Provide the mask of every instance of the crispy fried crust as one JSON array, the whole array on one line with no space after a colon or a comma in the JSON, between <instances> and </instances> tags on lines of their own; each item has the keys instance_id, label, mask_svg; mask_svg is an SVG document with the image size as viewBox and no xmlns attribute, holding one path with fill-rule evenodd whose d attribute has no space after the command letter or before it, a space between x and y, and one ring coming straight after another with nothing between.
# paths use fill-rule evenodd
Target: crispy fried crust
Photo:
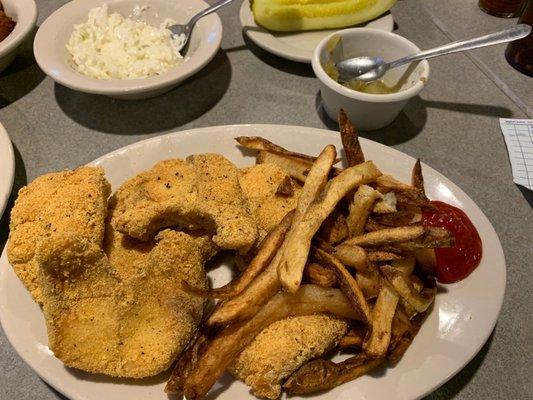
<instances>
[{"instance_id":1,"label":"crispy fried crust","mask_svg":"<svg viewBox=\"0 0 533 400\"><path fill-rule=\"evenodd\" d=\"M116 194L117 199L116 212L112 222L114 227L119 231L141 240L150 240L158 230L178 225L189 229L205 229L216 234L212 239L221 249L246 249L253 245L257 238L257 228L247 208L238 180L238 169L221 155L215 154L191 155L186 161L177 159L163 161L157 164L151 169L140 174L123 184Z\"/></svg>"},{"instance_id":2,"label":"crispy fried crust","mask_svg":"<svg viewBox=\"0 0 533 400\"><path fill-rule=\"evenodd\" d=\"M289 177L281 168L273 164L267 163L265 164L260 164L247 168L241 170L239 181L249 208L252 215L257 223L260 240L278 224L288 212L296 208L301 188L293 184L293 195L283 195L277 194L278 187Z\"/></svg>"},{"instance_id":3,"label":"crispy fried crust","mask_svg":"<svg viewBox=\"0 0 533 400\"><path fill-rule=\"evenodd\" d=\"M206 287L206 276L203 268L204 256L201 251L203 238L196 239L183 233L167 230L160 233L157 238L158 242L145 259L143 274L122 280L98 245L76 235L62 233L52 235L41 242L36 251L43 291L44 311L48 330L49 344L56 357L70 367L113 376L138 378L155 375L167 369L177 355L188 343L202 317L204 302L200 299L189 296L179 289L182 279L197 287Z\"/></svg>"},{"instance_id":4,"label":"crispy fried crust","mask_svg":"<svg viewBox=\"0 0 533 400\"><path fill-rule=\"evenodd\" d=\"M37 302L41 303L41 289L37 279L38 273L38 267L34 257L38 242L43 238L55 233L69 233L78 235L90 242L100 246L104 235L104 222L107 206L107 199L110 193L110 187L105 178L103 169L91 167L81 167L73 171L66 171L44 175L35 180L27 186L21 189L11 214L9 243L8 244L8 258L16 273Z\"/></svg>"},{"instance_id":5,"label":"crispy fried crust","mask_svg":"<svg viewBox=\"0 0 533 400\"><path fill-rule=\"evenodd\" d=\"M343 320L327 315L314 315L289 318L274 323L260 333L255 339L239 356L231 367L230 372L251 387L255 396L270 399L276 399L280 396L282 382L302 365L313 358L319 357L336 345L346 332L348 324Z\"/></svg>"}]
</instances>

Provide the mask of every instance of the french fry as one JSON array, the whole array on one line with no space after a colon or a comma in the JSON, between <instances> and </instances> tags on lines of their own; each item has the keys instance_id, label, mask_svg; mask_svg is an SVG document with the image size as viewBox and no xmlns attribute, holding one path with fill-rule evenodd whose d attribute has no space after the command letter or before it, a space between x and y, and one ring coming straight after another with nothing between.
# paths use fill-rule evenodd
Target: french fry
<instances>
[{"instance_id":1,"label":"french fry","mask_svg":"<svg viewBox=\"0 0 533 400\"><path fill-rule=\"evenodd\" d=\"M354 321L351 327L344 337L340 340L339 345L340 348L361 348L365 337L368 330L367 326L361 323L358 323Z\"/></svg>"},{"instance_id":2,"label":"french fry","mask_svg":"<svg viewBox=\"0 0 533 400\"><path fill-rule=\"evenodd\" d=\"M359 272L363 272L367 270L368 266L368 259L366 251L362 247L355 245L350 245L345 243L337 246L333 249L333 255L337 258L345 265L355 269Z\"/></svg>"},{"instance_id":3,"label":"french fry","mask_svg":"<svg viewBox=\"0 0 533 400\"><path fill-rule=\"evenodd\" d=\"M187 292L200 297L208 298L229 299L234 297L240 293L253 282L256 277L269 265L285 238L286 233L290 227L295 211L290 211L274 229L265 237L260 246L258 252L249 265L237 278L220 288L204 290L193 287L186 282L182 282L183 289Z\"/></svg>"},{"instance_id":4,"label":"french fry","mask_svg":"<svg viewBox=\"0 0 533 400\"><path fill-rule=\"evenodd\" d=\"M425 196L424 180L422 172L421 162L418 158L412 170L412 176L411 180L412 186L416 188L422 192Z\"/></svg>"},{"instance_id":5,"label":"french fry","mask_svg":"<svg viewBox=\"0 0 533 400\"><path fill-rule=\"evenodd\" d=\"M364 227L369 214L371 211L377 199L381 197L380 193L375 190L371 187L366 185L362 185L357 190L349 207L349 213L347 219L347 223L350 237L357 236L364 233Z\"/></svg>"},{"instance_id":6,"label":"french fry","mask_svg":"<svg viewBox=\"0 0 533 400\"><path fill-rule=\"evenodd\" d=\"M304 272L304 276L313 284L323 287L334 287L337 283L337 278L334 272L316 263L308 263L305 268Z\"/></svg>"},{"instance_id":7,"label":"french fry","mask_svg":"<svg viewBox=\"0 0 533 400\"><path fill-rule=\"evenodd\" d=\"M378 223L374 220L371 218L369 218L366 222L364 229L364 230L368 232L372 232L381 230L388 229L389 227Z\"/></svg>"},{"instance_id":8,"label":"french fry","mask_svg":"<svg viewBox=\"0 0 533 400\"><path fill-rule=\"evenodd\" d=\"M275 153L271 153L266 151L260 151L257 156L256 159L257 164L271 163L276 165L279 167L292 178L302 183L304 183L312 165L312 162L303 159L293 158L283 155Z\"/></svg>"},{"instance_id":9,"label":"french fry","mask_svg":"<svg viewBox=\"0 0 533 400\"><path fill-rule=\"evenodd\" d=\"M290 395L303 395L331 389L342 384L353 380L371 371L383 363L385 358L371 359L366 355L361 353L337 364L329 360L319 359L311 361L305 364L292 374L283 385L283 389Z\"/></svg>"},{"instance_id":10,"label":"french fry","mask_svg":"<svg viewBox=\"0 0 533 400\"><path fill-rule=\"evenodd\" d=\"M319 232L319 236L327 242L331 244L335 244L340 242L344 240L348 237L348 228L347 224L346 219L342 213L335 211L327 217L322 224Z\"/></svg>"},{"instance_id":11,"label":"french fry","mask_svg":"<svg viewBox=\"0 0 533 400\"><path fill-rule=\"evenodd\" d=\"M429 313L425 312L415 316L411 321L411 325L409 331L404 334L397 342L391 350L388 355L388 360L393 364L397 364L403 356L411 344L418 333L423 323L427 317Z\"/></svg>"},{"instance_id":12,"label":"french fry","mask_svg":"<svg viewBox=\"0 0 533 400\"><path fill-rule=\"evenodd\" d=\"M418 249L411 250L414 256L423 273L426 275L435 276L436 272L436 257L435 250L431 248L422 248Z\"/></svg>"},{"instance_id":13,"label":"french fry","mask_svg":"<svg viewBox=\"0 0 533 400\"><path fill-rule=\"evenodd\" d=\"M420 237L427 232L427 229L421 226L407 226L403 227L400 227L385 229L368 233L349 239L341 244L364 246L377 246L394 243L406 242Z\"/></svg>"},{"instance_id":14,"label":"french fry","mask_svg":"<svg viewBox=\"0 0 533 400\"><path fill-rule=\"evenodd\" d=\"M333 210L339 201L348 193L359 185L364 184L376 179L380 174L379 170L374 166L372 162L367 162L357 166L351 167L342 171L339 175L329 181L320 196L314 203L310 205L301 222L295 225L294 231L290 232L287 238L287 245L285 249L283 258L278 268L278 276L283 287L288 291L295 292L299 288L312 239L324 220ZM308 177L310 180L311 172Z\"/></svg>"},{"instance_id":15,"label":"french fry","mask_svg":"<svg viewBox=\"0 0 533 400\"><path fill-rule=\"evenodd\" d=\"M283 256L288 240L295 228L299 224L310 205L323 188L336 155L335 146L330 145L325 147L313 165L302 189L293 218L291 227L287 233L284 242L266 269L238 296L224 303L211 316L205 324L212 325L223 325L233 321L240 321L248 319L254 316L266 302L272 298L280 289L280 283L278 277L278 268Z\"/></svg>"},{"instance_id":16,"label":"french fry","mask_svg":"<svg viewBox=\"0 0 533 400\"><path fill-rule=\"evenodd\" d=\"M371 218L372 220L381 225L389 227L396 227L408 225L417 222L415 219L416 216L414 212L410 211L399 211L391 213L377 215Z\"/></svg>"},{"instance_id":17,"label":"french fry","mask_svg":"<svg viewBox=\"0 0 533 400\"><path fill-rule=\"evenodd\" d=\"M415 265L415 261L414 257L406 257L408 258L393 261L391 264L392 267L406 276L410 276L414 271Z\"/></svg>"},{"instance_id":18,"label":"french fry","mask_svg":"<svg viewBox=\"0 0 533 400\"><path fill-rule=\"evenodd\" d=\"M402 259L402 256L398 255L398 254L386 251L382 251L378 250L376 251L368 251L366 252L368 260L368 261L373 262L388 262Z\"/></svg>"},{"instance_id":19,"label":"french fry","mask_svg":"<svg viewBox=\"0 0 533 400\"><path fill-rule=\"evenodd\" d=\"M369 325L372 325L371 312L367 302L363 293L357 282L340 261L330 254L319 248L313 248L313 257L324 266L332 271L336 276L341 290L350 301L361 317L363 322Z\"/></svg>"},{"instance_id":20,"label":"french fry","mask_svg":"<svg viewBox=\"0 0 533 400\"><path fill-rule=\"evenodd\" d=\"M292 196L294 193L294 188L293 183L291 177L287 175L280 183L276 191L276 195L285 196Z\"/></svg>"},{"instance_id":21,"label":"french fry","mask_svg":"<svg viewBox=\"0 0 533 400\"><path fill-rule=\"evenodd\" d=\"M266 151L268 152L308 161L312 164L316 159L316 157L311 156L304 154L290 151L261 137L251 136L249 137L245 136L241 136L234 139L242 146L246 148L261 151Z\"/></svg>"},{"instance_id":22,"label":"french fry","mask_svg":"<svg viewBox=\"0 0 533 400\"><path fill-rule=\"evenodd\" d=\"M392 328L392 321L395 314L399 298L398 294L388 284L383 284L381 288L372 312L372 330L369 336L364 340L363 347L364 352L374 357L382 357L386 355L390 343Z\"/></svg>"},{"instance_id":23,"label":"french fry","mask_svg":"<svg viewBox=\"0 0 533 400\"><path fill-rule=\"evenodd\" d=\"M435 297L425 297L423 292L420 294L416 292L410 280L400 272L388 265L380 266L380 270L385 277L401 297L419 313L427 310L433 301Z\"/></svg>"},{"instance_id":24,"label":"french fry","mask_svg":"<svg viewBox=\"0 0 533 400\"><path fill-rule=\"evenodd\" d=\"M209 338L208 334L200 330L196 334L191 340L191 341L187 347L178 358L174 366L173 370L164 390L168 394L177 394L183 391L185 383L189 375L193 370L200 356L205 350L207 346Z\"/></svg>"},{"instance_id":25,"label":"french fry","mask_svg":"<svg viewBox=\"0 0 533 400\"><path fill-rule=\"evenodd\" d=\"M206 349L200 357L184 384L183 393L188 400L197 400L202 399L216 381L234 360L255 338L262 330L274 322L292 316L322 313L330 313L342 318L353 319L360 319L361 317L339 289L321 288L315 285L303 285L296 293L281 292L275 296L250 320L237 324L233 324L219 332L214 339L210 340Z\"/></svg>"},{"instance_id":26,"label":"french fry","mask_svg":"<svg viewBox=\"0 0 533 400\"><path fill-rule=\"evenodd\" d=\"M382 214L393 213L397 211L397 198L395 192L389 192L384 194L383 194L381 199L375 202L372 211L373 213Z\"/></svg>"},{"instance_id":27,"label":"french fry","mask_svg":"<svg viewBox=\"0 0 533 400\"><path fill-rule=\"evenodd\" d=\"M420 236L404 242L396 243L395 246L404 251L413 252L418 249L431 248L442 248L454 246L454 236L448 231L442 228L426 227L423 234Z\"/></svg>"},{"instance_id":28,"label":"french fry","mask_svg":"<svg viewBox=\"0 0 533 400\"><path fill-rule=\"evenodd\" d=\"M342 108L339 112L339 123L341 138L347 161L348 168L365 162L365 158L359 140L357 129L348 119L345 112Z\"/></svg>"}]
</instances>

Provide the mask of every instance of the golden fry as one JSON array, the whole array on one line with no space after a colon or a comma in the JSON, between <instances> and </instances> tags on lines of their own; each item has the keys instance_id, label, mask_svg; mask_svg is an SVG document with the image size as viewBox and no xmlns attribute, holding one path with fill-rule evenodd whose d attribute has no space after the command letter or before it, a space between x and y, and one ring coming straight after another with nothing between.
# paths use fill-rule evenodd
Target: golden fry
<instances>
[{"instance_id":1,"label":"golden fry","mask_svg":"<svg viewBox=\"0 0 533 400\"><path fill-rule=\"evenodd\" d=\"M305 277L313 284L323 287L334 287L337 283L337 278L334 272L316 263L310 263L306 265L304 272Z\"/></svg>"},{"instance_id":2,"label":"golden fry","mask_svg":"<svg viewBox=\"0 0 533 400\"><path fill-rule=\"evenodd\" d=\"M296 291L300 284L312 239L315 234L324 220L333 210L339 201L357 186L374 180L381 174L371 161L346 169L337 176L328 182L320 196L309 208L299 224L295 225L294 231L289 234L287 238L287 244L283 258L278 268L278 275L283 287L292 292ZM311 172L308 177L309 180Z\"/></svg>"},{"instance_id":3,"label":"golden fry","mask_svg":"<svg viewBox=\"0 0 533 400\"><path fill-rule=\"evenodd\" d=\"M381 288L372 312L372 321L373 321L371 334L366 339L363 344L363 350L368 354L374 357L381 357L385 356L390 343L392 328L392 322L399 299L398 294L385 283Z\"/></svg>"},{"instance_id":4,"label":"golden fry","mask_svg":"<svg viewBox=\"0 0 533 400\"><path fill-rule=\"evenodd\" d=\"M367 270L368 262L367 252L361 247L356 245L351 245L343 243L334 248L332 254L337 258L345 265L351 267L355 269L359 272L363 272Z\"/></svg>"},{"instance_id":5,"label":"golden fry","mask_svg":"<svg viewBox=\"0 0 533 400\"><path fill-rule=\"evenodd\" d=\"M313 248L313 256L324 266L332 271L336 276L340 287L342 291L362 317L363 322L369 325L372 325L371 312L367 302L363 293L357 282L351 274L347 270L342 263L333 256L325 251L318 248Z\"/></svg>"},{"instance_id":6,"label":"golden fry","mask_svg":"<svg viewBox=\"0 0 533 400\"><path fill-rule=\"evenodd\" d=\"M302 395L331 389L342 384L353 380L369 372L381 364L384 360L383 358L371 359L366 355L362 353L337 364L331 361L322 359L313 360L304 365L298 370L290 376L288 380L284 383L283 387L289 395Z\"/></svg>"},{"instance_id":7,"label":"golden fry","mask_svg":"<svg viewBox=\"0 0 533 400\"><path fill-rule=\"evenodd\" d=\"M371 232L355 237L354 237L344 242L342 244L364 246L377 246L396 243L406 242L421 237L428 230L421 226L406 226L404 227L400 227L385 229L373 232Z\"/></svg>"},{"instance_id":8,"label":"golden fry","mask_svg":"<svg viewBox=\"0 0 533 400\"><path fill-rule=\"evenodd\" d=\"M435 297L426 297L422 294L417 293L409 279L399 271L388 265L385 265L379 268L383 274L402 298L418 312L423 312L427 310L433 301Z\"/></svg>"},{"instance_id":9,"label":"golden fry","mask_svg":"<svg viewBox=\"0 0 533 400\"><path fill-rule=\"evenodd\" d=\"M278 154L308 161L312 164L316 159L316 157L311 156L304 154L290 151L261 137L251 136L249 137L245 136L240 137L236 137L235 140L242 146L249 149L257 150L262 151L266 151L272 153Z\"/></svg>"},{"instance_id":10,"label":"golden fry","mask_svg":"<svg viewBox=\"0 0 533 400\"><path fill-rule=\"evenodd\" d=\"M357 190L349 207L349 214L347 218L348 230L351 237L360 235L364 233L364 228L369 214L372 210L377 199L381 197L380 193L371 187L366 185L362 185Z\"/></svg>"},{"instance_id":11,"label":"golden fry","mask_svg":"<svg viewBox=\"0 0 533 400\"><path fill-rule=\"evenodd\" d=\"M421 162L418 158L412 170L412 179L411 177L412 186L416 188L422 192L425 196L424 180L422 172Z\"/></svg>"},{"instance_id":12,"label":"golden fry","mask_svg":"<svg viewBox=\"0 0 533 400\"><path fill-rule=\"evenodd\" d=\"M365 158L359 140L357 128L349 120L344 110L342 108L339 112L339 123L341 138L347 161L348 168L365 162Z\"/></svg>"},{"instance_id":13,"label":"golden fry","mask_svg":"<svg viewBox=\"0 0 533 400\"><path fill-rule=\"evenodd\" d=\"M275 153L271 153L266 151L260 151L257 156L256 159L257 164L262 164L269 163L277 165L279 167L292 178L298 180L299 182L304 183L312 165L312 162Z\"/></svg>"}]
</instances>

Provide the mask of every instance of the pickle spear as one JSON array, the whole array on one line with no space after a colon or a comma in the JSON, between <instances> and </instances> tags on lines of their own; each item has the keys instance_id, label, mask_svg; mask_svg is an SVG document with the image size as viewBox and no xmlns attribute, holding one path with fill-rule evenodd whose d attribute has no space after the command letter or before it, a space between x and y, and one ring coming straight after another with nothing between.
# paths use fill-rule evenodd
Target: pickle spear
<instances>
[{"instance_id":1,"label":"pickle spear","mask_svg":"<svg viewBox=\"0 0 533 400\"><path fill-rule=\"evenodd\" d=\"M250 0L254 18L257 24L269 30L276 31L298 31L342 28L362 23L374 19L387 11L395 4L397 0Z\"/></svg>"}]
</instances>

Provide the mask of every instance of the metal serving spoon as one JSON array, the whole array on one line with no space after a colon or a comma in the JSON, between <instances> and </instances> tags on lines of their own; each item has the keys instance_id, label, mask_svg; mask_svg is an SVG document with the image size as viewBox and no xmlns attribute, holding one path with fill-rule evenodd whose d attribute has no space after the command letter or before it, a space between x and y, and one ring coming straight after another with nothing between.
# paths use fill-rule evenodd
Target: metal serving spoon
<instances>
[{"instance_id":1,"label":"metal serving spoon","mask_svg":"<svg viewBox=\"0 0 533 400\"><path fill-rule=\"evenodd\" d=\"M531 26L524 24L519 24L516 27L491 34L467 40L453 42L448 44L431 49L390 62L386 62L380 57L360 57L348 59L336 63L340 79L346 81L357 79L365 82L369 82L377 80L384 76L387 71L402 65L447 54L513 41L527 36L532 30Z\"/></svg>"},{"instance_id":2,"label":"metal serving spoon","mask_svg":"<svg viewBox=\"0 0 533 400\"><path fill-rule=\"evenodd\" d=\"M175 36L185 35L181 46L179 49L180 51L186 48L189 42L190 37L194 26L198 20L207 15L232 2L234 0L222 0L217 2L209 7L201 11L192 17L188 23L184 25L177 24L167 27Z\"/></svg>"}]
</instances>

